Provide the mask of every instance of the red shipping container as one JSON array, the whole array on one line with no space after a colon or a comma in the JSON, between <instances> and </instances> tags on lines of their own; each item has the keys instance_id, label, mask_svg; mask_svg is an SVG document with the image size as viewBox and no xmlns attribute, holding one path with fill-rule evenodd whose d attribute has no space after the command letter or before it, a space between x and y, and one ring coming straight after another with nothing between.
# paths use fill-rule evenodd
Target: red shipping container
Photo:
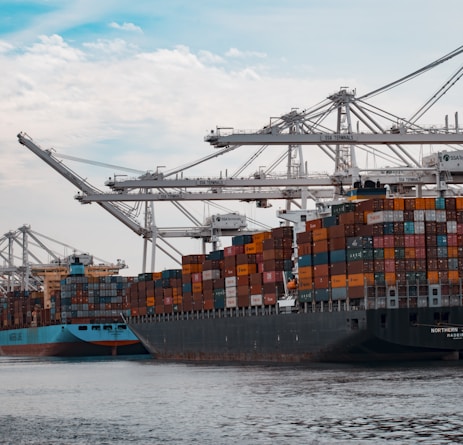
<instances>
[{"instance_id":1,"label":"red shipping container","mask_svg":"<svg viewBox=\"0 0 463 445\"><path fill-rule=\"evenodd\" d=\"M267 272L263 272L263 283L271 283L282 282L283 280L283 275L282 271L265 271Z\"/></svg>"},{"instance_id":2,"label":"red shipping container","mask_svg":"<svg viewBox=\"0 0 463 445\"><path fill-rule=\"evenodd\" d=\"M395 244L395 242L394 235L384 235L383 238L384 248L392 248L396 247Z\"/></svg>"},{"instance_id":3,"label":"red shipping container","mask_svg":"<svg viewBox=\"0 0 463 445\"><path fill-rule=\"evenodd\" d=\"M373 239L373 247L376 248L384 248L384 237L381 235L377 236L376 235Z\"/></svg>"},{"instance_id":4,"label":"red shipping container","mask_svg":"<svg viewBox=\"0 0 463 445\"><path fill-rule=\"evenodd\" d=\"M264 305L275 305L277 301L277 296L274 294L270 294L266 293L263 297L264 297Z\"/></svg>"}]
</instances>

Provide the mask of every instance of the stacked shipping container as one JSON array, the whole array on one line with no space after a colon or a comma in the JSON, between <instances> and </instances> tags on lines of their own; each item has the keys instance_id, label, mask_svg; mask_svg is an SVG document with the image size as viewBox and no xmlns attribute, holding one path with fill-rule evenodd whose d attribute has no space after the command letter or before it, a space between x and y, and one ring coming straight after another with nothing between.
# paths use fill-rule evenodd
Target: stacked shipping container
<instances>
[{"instance_id":1,"label":"stacked shipping container","mask_svg":"<svg viewBox=\"0 0 463 445\"><path fill-rule=\"evenodd\" d=\"M299 289L299 301L304 302L315 302L343 300L348 299L356 305L365 297L365 291L376 286L416 286L434 284L441 284L447 293L459 293L459 281L463 276L463 251L461 247L463 240L463 197L451 198L409 198L377 199L343 204L333 207L332 216L307 222L305 232L297 234Z\"/></svg>"},{"instance_id":2,"label":"stacked shipping container","mask_svg":"<svg viewBox=\"0 0 463 445\"><path fill-rule=\"evenodd\" d=\"M286 275L292 272L293 232L291 227L278 227L269 232L263 232L252 235L240 235L232 238L232 245L222 250L212 252L207 255L191 255L182 257L182 269L161 272L175 274L177 278L181 275L181 292L177 301L171 306L165 303L169 300L170 289L174 286L173 282L166 283L165 279L155 275L139 277L138 282L132 284L129 293L132 304L132 315L144 315L145 309L134 305L142 303L143 297L140 297L148 286L152 286L156 289L162 286L163 290L155 300L153 310L145 312L160 314L230 308L243 308L266 305L275 305L278 298L284 291L284 282ZM146 282L142 285L142 281L148 279L151 283ZM179 289L177 280L174 285Z\"/></svg>"},{"instance_id":3,"label":"stacked shipping container","mask_svg":"<svg viewBox=\"0 0 463 445\"><path fill-rule=\"evenodd\" d=\"M49 307L45 307L43 292L12 291L4 297L0 308L1 328L14 328L63 323L120 322L120 314L129 315L130 306L128 302L127 293L128 284L134 279L130 277L115 276L93 277L72 275L60 281L60 289L53 291L50 298Z\"/></svg>"}]
</instances>

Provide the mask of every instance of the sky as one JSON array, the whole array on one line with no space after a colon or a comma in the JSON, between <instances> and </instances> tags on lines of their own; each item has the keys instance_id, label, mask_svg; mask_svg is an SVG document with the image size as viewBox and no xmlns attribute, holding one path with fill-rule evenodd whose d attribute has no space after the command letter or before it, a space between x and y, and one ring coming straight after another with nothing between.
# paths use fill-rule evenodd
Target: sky
<instances>
[{"instance_id":1,"label":"sky","mask_svg":"<svg viewBox=\"0 0 463 445\"><path fill-rule=\"evenodd\" d=\"M95 203L84 206L74 199L78 189L18 142L17 133L26 132L42 149L54 149L58 155L78 157L89 162L62 161L98 189L109 192L103 182L115 175L138 176L122 168L144 171L166 171L208 155L214 150L203 137L218 125L244 129L260 129L273 117L316 104L345 85L363 94L409 74L461 46L462 0L376 0L327 0L247 1L123 0L15 1L3 0L0 5L0 185L3 234L28 224L34 232L45 235L52 249L54 239L66 245L55 248L64 256L75 248L111 263L122 258L129 266L124 275L136 275L143 270L143 240ZM378 98L379 105L399 115L410 116L461 66L461 56L427 73L427 78L414 85L407 83L391 96ZM187 172L193 177L215 177L242 164L252 151L242 146L239 152L204 163ZM443 115L462 111L463 87L458 82L428 117L430 124L443 121ZM169 203L155 204L155 220L158 227L186 227L192 224ZM226 204L227 209L237 211L274 227L279 225L275 215L280 203L265 211L239 202ZM183 254L200 253L202 244L197 239L170 240ZM200 220L220 212L206 203L185 205ZM179 267L158 250L154 270ZM309 158L312 171L329 171L331 166L314 156ZM91 162L111 165L105 168L94 166ZM142 210L136 217L143 221Z\"/></svg>"}]
</instances>

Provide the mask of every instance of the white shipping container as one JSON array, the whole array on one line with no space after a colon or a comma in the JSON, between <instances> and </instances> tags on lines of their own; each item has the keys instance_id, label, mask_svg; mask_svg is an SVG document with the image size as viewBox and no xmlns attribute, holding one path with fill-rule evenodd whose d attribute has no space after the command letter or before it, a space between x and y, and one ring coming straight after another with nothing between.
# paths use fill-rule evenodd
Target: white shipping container
<instances>
[{"instance_id":1,"label":"white shipping container","mask_svg":"<svg viewBox=\"0 0 463 445\"><path fill-rule=\"evenodd\" d=\"M225 287L235 287L237 284L237 279L234 275L233 277L225 277Z\"/></svg>"},{"instance_id":2,"label":"white shipping container","mask_svg":"<svg viewBox=\"0 0 463 445\"><path fill-rule=\"evenodd\" d=\"M209 280L217 279L220 278L220 270L216 269L212 269L214 270L206 270L202 272L202 277L204 281Z\"/></svg>"},{"instance_id":3,"label":"white shipping container","mask_svg":"<svg viewBox=\"0 0 463 445\"><path fill-rule=\"evenodd\" d=\"M425 232L425 222L423 221L415 221L414 224L414 233L417 234L424 234Z\"/></svg>"},{"instance_id":4,"label":"white shipping container","mask_svg":"<svg viewBox=\"0 0 463 445\"><path fill-rule=\"evenodd\" d=\"M444 210L436 210L436 221L439 222L446 222L446 211Z\"/></svg>"},{"instance_id":5,"label":"white shipping container","mask_svg":"<svg viewBox=\"0 0 463 445\"><path fill-rule=\"evenodd\" d=\"M425 210L425 221L436 221L436 210Z\"/></svg>"},{"instance_id":6,"label":"white shipping container","mask_svg":"<svg viewBox=\"0 0 463 445\"><path fill-rule=\"evenodd\" d=\"M457 222L455 221L447 221L447 233L457 233Z\"/></svg>"},{"instance_id":7,"label":"white shipping container","mask_svg":"<svg viewBox=\"0 0 463 445\"><path fill-rule=\"evenodd\" d=\"M235 287L226 287L225 289L225 293L226 297L236 297L237 295L237 288Z\"/></svg>"},{"instance_id":8,"label":"white shipping container","mask_svg":"<svg viewBox=\"0 0 463 445\"><path fill-rule=\"evenodd\" d=\"M403 212L402 210L396 210L394 211L393 212L393 221L396 222L402 222L404 221L404 217Z\"/></svg>"},{"instance_id":9,"label":"white shipping container","mask_svg":"<svg viewBox=\"0 0 463 445\"><path fill-rule=\"evenodd\" d=\"M395 218L395 211L391 210L386 210L388 211L384 211L384 214L385 222L392 222L396 221ZM402 217L403 219L403 216Z\"/></svg>"},{"instance_id":10,"label":"white shipping container","mask_svg":"<svg viewBox=\"0 0 463 445\"><path fill-rule=\"evenodd\" d=\"M250 298L251 306L262 306L263 302L263 298L262 294L258 294L254 295L251 295Z\"/></svg>"},{"instance_id":11,"label":"white shipping container","mask_svg":"<svg viewBox=\"0 0 463 445\"><path fill-rule=\"evenodd\" d=\"M414 210L414 221L424 221L425 219L425 211L423 210Z\"/></svg>"},{"instance_id":12,"label":"white shipping container","mask_svg":"<svg viewBox=\"0 0 463 445\"><path fill-rule=\"evenodd\" d=\"M374 224L381 223L385 222L384 217L384 211L377 211L379 212L375 212L369 213L367 215L367 224L371 225Z\"/></svg>"},{"instance_id":13,"label":"white shipping container","mask_svg":"<svg viewBox=\"0 0 463 445\"><path fill-rule=\"evenodd\" d=\"M237 298L235 297L226 297L226 301L225 301L227 309L228 308L233 308L237 307Z\"/></svg>"}]
</instances>

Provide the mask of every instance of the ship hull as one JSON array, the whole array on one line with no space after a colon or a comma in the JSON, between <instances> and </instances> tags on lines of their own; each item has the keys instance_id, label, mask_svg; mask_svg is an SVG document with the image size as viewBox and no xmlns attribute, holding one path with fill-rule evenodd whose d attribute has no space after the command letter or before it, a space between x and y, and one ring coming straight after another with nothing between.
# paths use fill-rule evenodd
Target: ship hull
<instances>
[{"instance_id":1,"label":"ship hull","mask_svg":"<svg viewBox=\"0 0 463 445\"><path fill-rule=\"evenodd\" d=\"M107 324L82 324L56 325L5 330L0 331L0 356L93 356L139 354L147 352L135 335L123 325L115 323Z\"/></svg>"},{"instance_id":2,"label":"ship hull","mask_svg":"<svg viewBox=\"0 0 463 445\"><path fill-rule=\"evenodd\" d=\"M463 348L463 328L457 327L440 328L435 321L439 308L424 308L417 310L406 309L396 309L319 312L221 317L160 321L155 319L131 320L129 324L133 331L153 357L162 360L189 361L259 362L280 363L386 361L401 361L458 359ZM463 312L461 307L445 308L446 317L451 320L452 326L463 325Z\"/></svg>"}]
</instances>

